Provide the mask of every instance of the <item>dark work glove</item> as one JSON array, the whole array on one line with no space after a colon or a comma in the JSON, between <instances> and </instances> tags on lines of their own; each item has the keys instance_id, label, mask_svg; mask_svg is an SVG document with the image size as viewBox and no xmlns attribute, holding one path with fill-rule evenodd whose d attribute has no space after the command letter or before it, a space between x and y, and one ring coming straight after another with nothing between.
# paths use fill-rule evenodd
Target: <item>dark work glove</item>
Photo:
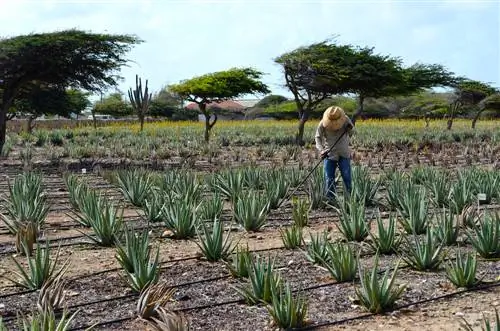
<instances>
[{"instance_id":1,"label":"dark work glove","mask_svg":"<svg viewBox=\"0 0 500 331\"><path fill-rule=\"evenodd\" d=\"M321 157L322 159L326 159L328 156L328 152L329 154L328 150L325 150L321 152Z\"/></svg>"}]
</instances>

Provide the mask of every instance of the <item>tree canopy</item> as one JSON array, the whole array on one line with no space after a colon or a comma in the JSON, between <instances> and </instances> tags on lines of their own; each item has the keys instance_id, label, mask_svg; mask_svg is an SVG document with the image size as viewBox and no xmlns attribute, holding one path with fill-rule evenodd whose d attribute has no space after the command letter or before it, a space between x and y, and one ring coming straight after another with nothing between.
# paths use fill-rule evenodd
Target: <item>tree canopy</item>
<instances>
[{"instance_id":1,"label":"tree canopy","mask_svg":"<svg viewBox=\"0 0 500 331\"><path fill-rule=\"evenodd\" d=\"M143 42L135 36L123 35L97 34L72 29L48 33L40 33L24 35L0 39L0 150L5 140L7 112L23 87L35 81L63 88L69 87L91 91L99 91L111 86L115 86L120 78L117 71L128 62L123 56L131 49L131 45Z\"/></svg>"},{"instance_id":2,"label":"tree canopy","mask_svg":"<svg viewBox=\"0 0 500 331\"><path fill-rule=\"evenodd\" d=\"M133 114L133 110L129 102L125 99L123 94L119 92L114 92L100 100L95 103L93 112L96 114L101 114L110 115L114 117L124 117Z\"/></svg>"},{"instance_id":3,"label":"tree canopy","mask_svg":"<svg viewBox=\"0 0 500 331\"><path fill-rule=\"evenodd\" d=\"M353 117L353 122L363 111L363 105L366 98L376 98L410 94L423 91L427 88L456 85L457 79L442 66L434 64L416 64L407 68L402 65L401 59L385 55L375 53L374 48L362 47L355 47L351 45L341 45L329 40L301 47L280 56L274 60L283 67L286 85L294 95L299 114L299 130L297 136L298 143L302 141L304 125L313 110L325 99L335 95L356 94L359 99L358 109Z\"/></svg>"},{"instance_id":4,"label":"tree canopy","mask_svg":"<svg viewBox=\"0 0 500 331\"><path fill-rule=\"evenodd\" d=\"M210 122L211 115L206 106L211 103L216 103L250 94L266 94L270 92L267 85L260 81L263 73L252 68L232 68L225 71L220 71L199 76L169 86L169 90L177 95L184 100L192 101L198 104L200 111L205 117L205 141L209 142L209 135L211 128L215 125L218 114L214 113L214 120Z\"/></svg>"}]
</instances>

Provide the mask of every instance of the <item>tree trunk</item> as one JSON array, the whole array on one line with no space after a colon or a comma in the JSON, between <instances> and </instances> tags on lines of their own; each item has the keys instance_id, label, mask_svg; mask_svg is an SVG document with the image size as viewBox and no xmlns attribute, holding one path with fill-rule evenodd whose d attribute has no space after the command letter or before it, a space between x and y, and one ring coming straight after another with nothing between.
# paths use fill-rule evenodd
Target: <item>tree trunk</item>
<instances>
[{"instance_id":1,"label":"tree trunk","mask_svg":"<svg viewBox=\"0 0 500 331\"><path fill-rule=\"evenodd\" d=\"M357 111L354 114L352 120L352 121L354 125L356 121L359 116L363 113L364 109L364 101L365 97L361 94L360 93L358 100L359 98L359 103Z\"/></svg>"},{"instance_id":2,"label":"tree trunk","mask_svg":"<svg viewBox=\"0 0 500 331\"><path fill-rule=\"evenodd\" d=\"M447 122L447 130L451 130L453 123L453 116L450 116Z\"/></svg>"},{"instance_id":3,"label":"tree trunk","mask_svg":"<svg viewBox=\"0 0 500 331\"><path fill-rule=\"evenodd\" d=\"M471 129L475 129L476 123L478 121L479 117L483 110L478 110L472 121Z\"/></svg>"},{"instance_id":4,"label":"tree trunk","mask_svg":"<svg viewBox=\"0 0 500 331\"><path fill-rule=\"evenodd\" d=\"M1 108L3 109L0 109L0 152L3 151L3 147L5 143L6 139L6 125L7 121L6 116L7 111L5 108Z\"/></svg>"},{"instance_id":5,"label":"tree trunk","mask_svg":"<svg viewBox=\"0 0 500 331\"><path fill-rule=\"evenodd\" d=\"M35 117L31 116L28 117L27 126L27 132L28 134L32 134L33 129L34 127L34 123Z\"/></svg>"},{"instance_id":6,"label":"tree trunk","mask_svg":"<svg viewBox=\"0 0 500 331\"><path fill-rule=\"evenodd\" d=\"M142 115L139 115L140 125L140 129L141 133L143 131L144 123L144 115L140 114Z\"/></svg>"},{"instance_id":7,"label":"tree trunk","mask_svg":"<svg viewBox=\"0 0 500 331\"><path fill-rule=\"evenodd\" d=\"M296 137L296 144L300 146L304 146L305 142L303 138L304 135L305 125L308 120L309 114L309 110L307 109L302 109L304 110L300 110L299 114L301 114L299 120L298 131Z\"/></svg>"}]
</instances>

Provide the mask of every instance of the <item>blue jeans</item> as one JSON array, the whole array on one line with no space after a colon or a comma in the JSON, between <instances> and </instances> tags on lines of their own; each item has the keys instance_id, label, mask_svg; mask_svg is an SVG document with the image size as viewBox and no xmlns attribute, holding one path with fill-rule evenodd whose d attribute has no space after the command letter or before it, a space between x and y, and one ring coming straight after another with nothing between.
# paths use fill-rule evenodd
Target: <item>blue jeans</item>
<instances>
[{"instance_id":1,"label":"blue jeans","mask_svg":"<svg viewBox=\"0 0 500 331\"><path fill-rule=\"evenodd\" d=\"M333 198L335 194L335 172L338 165L340 170L341 176L343 180L346 193L351 194L351 167L349 158L339 157L338 161L330 159L324 159L324 169L326 184L326 196L329 198Z\"/></svg>"}]
</instances>

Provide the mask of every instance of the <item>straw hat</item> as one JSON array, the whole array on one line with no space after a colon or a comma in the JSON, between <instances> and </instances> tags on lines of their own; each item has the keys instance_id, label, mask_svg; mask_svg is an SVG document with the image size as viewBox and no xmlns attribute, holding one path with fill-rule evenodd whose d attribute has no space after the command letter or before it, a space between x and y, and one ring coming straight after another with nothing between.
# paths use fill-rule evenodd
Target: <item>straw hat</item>
<instances>
[{"instance_id":1,"label":"straw hat","mask_svg":"<svg viewBox=\"0 0 500 331\"><path fill-rule=\"evenodd\" d=\"M348 120L343 109L337 106L331 106L326 109L323 115L322 122L323 127L327 130L331 131L335 131L340 129L344 124Z\"/></svg>"}]
</instances>

